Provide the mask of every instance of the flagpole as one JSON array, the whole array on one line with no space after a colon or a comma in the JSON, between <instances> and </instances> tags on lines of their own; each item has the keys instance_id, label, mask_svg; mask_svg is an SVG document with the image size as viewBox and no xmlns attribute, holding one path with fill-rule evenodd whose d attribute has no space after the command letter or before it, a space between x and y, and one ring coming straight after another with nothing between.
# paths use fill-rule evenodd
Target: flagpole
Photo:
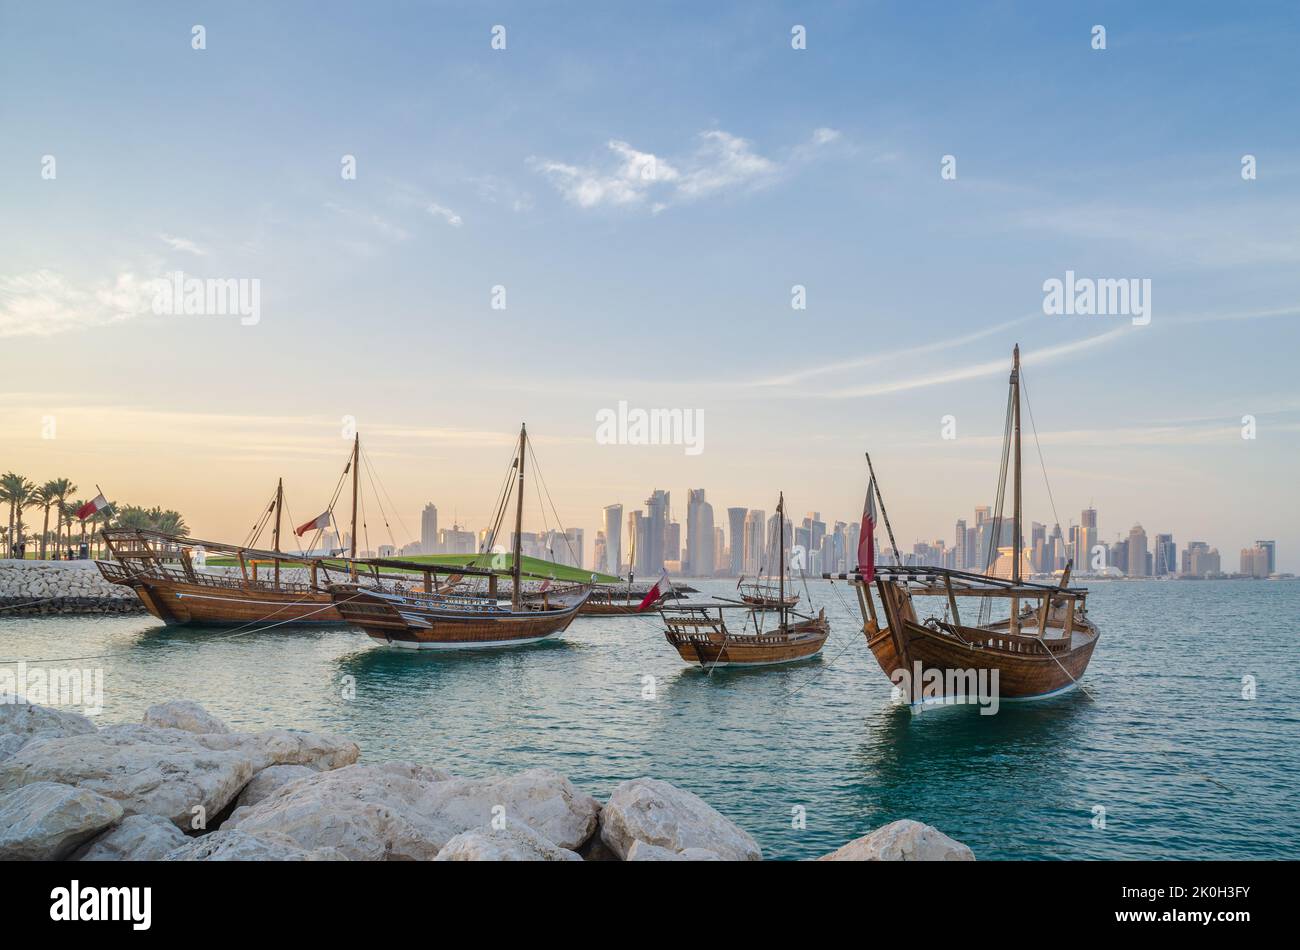
<instances>
[{"instance_id":1,"label":"flagpole","mask_svg":"<svg viewBox=\"0 0 1300 950\"><path fill-rule=\"evenodd\" d=\"M892 548L896 567L901 565L898 549L879 486L871 461L869 452L865 453L871 479L876 495L880 505L882 518L885 524Z\"/></svg>"}]
</instances>

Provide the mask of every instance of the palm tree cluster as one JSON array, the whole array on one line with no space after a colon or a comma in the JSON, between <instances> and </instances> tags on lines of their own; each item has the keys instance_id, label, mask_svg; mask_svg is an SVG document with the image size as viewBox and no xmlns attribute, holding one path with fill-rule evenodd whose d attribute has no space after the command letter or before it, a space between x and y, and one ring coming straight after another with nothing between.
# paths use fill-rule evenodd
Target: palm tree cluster
<instances>
[{"instance_id":1,"label":"palm tree cluster","mask_svg":"<svg viewBox=\"0 0 1300 950\"><path fill-rule=\"evenodd\" d=\"M52 479L40 485L12 472L0 476L0 505L8 505L8 527L0 525L0 557L28 557L33 555L42 560L52 557L57 559L70 553L75 527L80 529L79 544L86 544L88 533L92 544L104 527L128 527L184 536L191 530L178 512L157 507L147 508L113 503L83 521L77 518L76 512L87 503L82 499L69 500L79 489L67 478ZM37 551L29 550L23 512L29 509L41 509L42 527L37 539ZM54 531L50 531L51 513L54 517ZM64 549L65 538L69 551Z\"/></svg>"}]
</instances>

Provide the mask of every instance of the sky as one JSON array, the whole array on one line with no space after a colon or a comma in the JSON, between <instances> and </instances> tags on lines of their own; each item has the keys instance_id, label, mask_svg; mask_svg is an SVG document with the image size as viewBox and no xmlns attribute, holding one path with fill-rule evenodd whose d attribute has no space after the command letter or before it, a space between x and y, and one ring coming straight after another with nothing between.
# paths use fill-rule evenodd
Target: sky
<instances>
[{"instance_id":1,"label":"sky","mask_svg":"<svg viewBox=\"0 0 1300 950\"><path fill-rule=\"evenodd\" d=\"M683 525L687 489L705 488L720 525L730 505L772 509L782 489L790 511L849 521L860 516L870 450L900 545L943 537L995 494L1011 347L1020 343L1041 458L1026 430L1025 518L1068 526L1091 503L1107 542L1134 525L1219 547L1227 570L1256 538L1277 539L1279 569L1300 572L1300 388L1294 368L1300 334L1300 7L1287 3L727 3L23 4L3 0L0 24L0 470L99 486L120 502L179 509L198 538L241 540L283 476L291 513L306 521L328 502L356 426L390 504L394 541L413 540L425 502L473 530L487 526L520 423L526 421L558 520L594 539L604 504L638 507L655 488L668 490ZM1044 283L1065 276L1150 283L1149 323L1125 314L1045 314ZM678 409L704 421L699 446L613 444L597 437L597 416L619 406ZM257 316L158 312L155 280L178 271L190 279L258 281ZM525 530L543 528L541 508L529 497Z\"/></svg>"}]
</instances>

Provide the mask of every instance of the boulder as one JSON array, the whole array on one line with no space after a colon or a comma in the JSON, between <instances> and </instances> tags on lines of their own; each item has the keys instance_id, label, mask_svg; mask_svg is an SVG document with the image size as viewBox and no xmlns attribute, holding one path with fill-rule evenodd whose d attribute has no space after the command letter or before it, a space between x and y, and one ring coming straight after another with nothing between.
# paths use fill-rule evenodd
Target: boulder
<instances>
[{"instance_id":1,"label":"boulder","mask_svg":"<svg viewBox=\"0 0 1300 950\"><path fill-rule=\"evenodd\" d=\"M199 736L176 730L139 727L108 727L93 734L33 739L0 765L0 793L36 782L58 782L90 790L117 801L127 814L152 814L167 818L183 830L190 829L195 807L203 807L207 820L216 817L251 779L258 766L253 756L240 751L216 751L201 745Z\"/></svg>"},{"instance_id":2,"label":"boulder","mask_svg":"<svg viewBox=\"0 0 1300 950\"><path fill-rule=\"evenodd\" d=\"M437 773L404 763L389 763L383 766L353 765L291 782L250 807L237 808L221 829L233 829L252 836L283 835L305 850L334 848L349 860L431 860L447 842L463 829L436 813L428 798L436 784L428 780Z\"/></svg>"},{"instance_id":3,"label":"boulder","mask_svg":"<svg viewBox=\"0 0 1300 950\"><path fill-rule=\"evenodd\" d=\"M688 848L679 852L647 843L636 839L629 849L626 860L630 862L639 861L718 861L722 860L716 852L700 848Z\"/></svg>"},{"instance_id":4,"label":"boulder","mask_svg":"<svg viewBox=\"0 0 1300 950\"><path fill-rule=\"evenodd\" d=\"M75 860L86 861L148 861L161 860L170 852L186 843L187 837L174 823L165 818L154 815L133 815L125 818L117 825L96 838L74 855Z\"/></svg>"},{"instance_id":5,"label":"boulder","mask_svg":"<svg viewBox=\"0 0 1300 950\"><path fill-rule=\"evenodd\" d=\"M200 743L214 750L238 750L253 756L258 771L274 765L303 765L319 771L337 769L356 763L361 752L356 743L334 735L287 729L271 729L253 733L233 733L225 735L204 735L197 738Z\"/></svg>"},{"instance_id":6,"label":"boulder","mask_svg":"<svg viewBox=\"0 0 1300 950\"><path fill-rule=\"evenodd\" d=\"M565 777L552 769L536 768L515 774L484 779L456 779L436 784L432 792L432 808L460 831L492 824L497 815L521 822L561 848L575 851L591 838L599 824L600 805L597 800L579 790Z\"/></svg>"},{"instance_id":7,"label":"boulder","mask_svg":"<svg viewBox=\"0 0 1300 950\"><path fill-rule=\"evenodd\" d=\"M119 820L124 811L117 802L89 790L49 781L40 781L25 785L0 800L0 860L59 860L67 856L80 845Z\"/></svg>"},{"instance_id":8,"label":"boulder","mask_svg":"<svg viewBox=\"0 0 1300 950\"><path fill-rule=\"evenodd\" d=\"M240 794L236 802L237 807L251 806L260 802L282 787L301 778L314 776L320 773L310 767L301 765L272 765L258 772Z\"/></svg>"},{"instance_id":9,"label":"boulder","mask_svg":"<svg viewBox=\"0 0 1300 950\"><path fill-rule=\"evenodd\" d=\"M210 714L196 702L189 700L172 700L151 706L145 711L142 722L146 725L164 728L173 728L197 734L226 734L231 731L226 724Z\"/></svg>"},{"instance_id":10,"label":"boulder","mask_svg":"<svg viewBox=\"0 0 1300 950\"><path fill-rule=\"evenodd\" d=\"M865 836L861 837L817 859L823 861L972 861L976 858L969 847L947 836L934 827L917 821L905 819L890 823Z\"/></svg>"},{"instance_id":11,"label":"boulder","mask_svg":"<svg viewBox=\"0 0 1300 950\"><path fill-rule=\"evenodd\" d=\"M237 830L222 829L191 840L168 853L163 860L171 861L317 861L346 860L345 856L333 849L304 849L285 836L267 833L254 836Z\"/></svg>"},{"instance_id":12,"label":"boulder","mask_svg":"<svg viewBox=\"0 0 1300 950\"><path fill-rule=\"evenodd\" d=\"M437 854L435 861L581 861L582 857L573 851L559 847L522 822L507 817L502 828L486 826L465 831L453 837Z\"/></svg>"},{"instance_id":13,"label":"boulder","mask_svg":"<svg viewBox=\"0 0 1300 950\"><path fill-rule=\"evenodd\" d=\"M635 841L640 841L675 852L699 849L712 852L723 860L761 860L761 849L753 838L698 797L663 781L649 778L639 778L622 783L616 788L601 813L600 832L605 844L625 861Z\"/></svg>"},{"instance_id":14,"label":"boulder","mask_svg":"<svg viewBox=\"0 0 1300 950\"><path fill-rule=\"evenodd\" d=\"M98 729L90 719L77 713L29 703L0 703L0 761L6 760L34 738L53 738L94 733Z\"/></svg>"}]
</instances>

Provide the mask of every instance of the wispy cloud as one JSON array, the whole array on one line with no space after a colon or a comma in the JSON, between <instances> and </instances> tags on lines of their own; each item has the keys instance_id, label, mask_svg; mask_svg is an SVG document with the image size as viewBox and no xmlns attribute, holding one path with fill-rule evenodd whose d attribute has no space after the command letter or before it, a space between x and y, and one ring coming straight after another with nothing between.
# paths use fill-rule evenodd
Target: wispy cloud
<instances>
[{"instance_id":1,"label":"wispy cloud","mask_svg":"<svg viewBox=\"0 0 1300 950\"><path fill-rule=\"evenodd\" d=\"M673 204L697 200L727 191L762 188L776 181L791 164L759 154L751 141L723 130L701 131L696 149L685 157L671 159L613 139L606 143L610 160L598 165L580 165L532 157L528 164L547 178L572 203L584 209L605 206L627 206L648 207L655 214ZM809 142L791 151L791 158L806 158L808 149L816 150L839 140L839 131L821 127L813 132Z\"/></svg>"},{"instance_id":2,"label":"wispy cloud","mask_svg":"<svg viewBox=\"0 0 1300 950\"><path fill-rule=\"evenodd\" d=\"M172 235L165 233L159 235L161 240L175 250L192 254L196 256L206 256L207 251L191 240L181 237Z\"/></svg>"},{"instance_id":3,"label":"wispy cloud","mask_svg":"<svg viewBox=\"0 0 1300 950\"><path fill-rule=\"evenodd\" d=\"M141 278L130 272L119 273L113 280L105 280L82 286L54 271L40 270L18 276L0 276L0 337L45 336L121 323L150 312L154 291L154 278Z\"/></svg>"},{"instance_id":4,"label":"wispy cloud","mask_svg":"<svg viewBox=\"0 0 1300 950\"><path fill-rule=\"evenodd\" d=\"M426 210L429 214L444 220L453 227L460 227L463 222L461 216L449 208L432 201L426 206Z\"/></svg>"}]
</instances>

